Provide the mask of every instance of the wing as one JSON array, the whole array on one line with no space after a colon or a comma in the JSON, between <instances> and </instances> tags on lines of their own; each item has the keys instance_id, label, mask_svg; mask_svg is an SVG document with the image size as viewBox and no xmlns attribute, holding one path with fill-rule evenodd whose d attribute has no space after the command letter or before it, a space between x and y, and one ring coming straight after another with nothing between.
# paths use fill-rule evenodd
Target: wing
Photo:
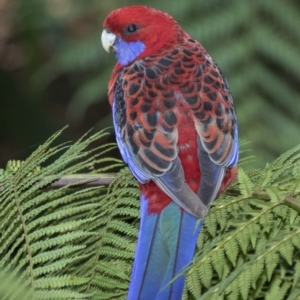
<instances>
[{"instance_id":1,"label":"wing","mask_svg":"<svg viewBox=\"0 0 300 300\"><path fill-rule=\"evenodd\" d=\"M191 110L196 130L198 134L198 154L201 173L201 180L198 194L200 198L207 205L215 199L219 190L227 168L233 167L237 164L239 152L238 149L238 131L237 118L234 110L233 101L228 84L221 71L211 58L206 52L203 47L193 40L189 38L186 47L190 49L182 52L183 69L187 72L193 74L191 81L187 81L187 85L185 89L181 91L185 100L188 104Z\"/></svg>"}]
</instances>

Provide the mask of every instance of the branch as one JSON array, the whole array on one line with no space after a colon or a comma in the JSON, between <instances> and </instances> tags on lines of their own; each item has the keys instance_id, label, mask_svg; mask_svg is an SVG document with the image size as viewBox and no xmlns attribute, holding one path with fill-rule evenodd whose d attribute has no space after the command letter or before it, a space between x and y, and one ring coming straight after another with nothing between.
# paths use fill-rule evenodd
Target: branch
<instances>
[{"instance_id":1,"label":"branch","mask_svg":"<svg viewBox=\"0 0 300 300\"><path fill-rule=\"evenodd\" d=\"M297 211L299 214L300 212L300 201L297 199L289 195L288 195L284 198L283 203Z\"/></svg>"},{"instance_id":2,"label":"branch","mask_svg":"<svg viewBox=\"0 0 300 300\"><path fill-rule=\"evenodd\" d=\"M70 183L73 186L91 187L102 186L108 186L112 181L117 173L104 173L102 174L85 174L67 175L63 176L59 179L47 186L48 189L54 189L62 187ZM282 203L292 208L300 214L300 201L292 196L288 195L283 199ZM254 191L250 196L258 199L267 200L271 200L268 194L264 191ZM239 190L235 188L230 188L225 191L226 195L237 196L241 195ZM44 180L45 180L49 177L45 177Z\"/></svg>"},{"instance_id":3,"label":"branch","mask_svg":"<svg viewBox=\"0 0 300 300\"><path fill-rule=\"evenodd\" d=\"M66 175L53 182L49 185L46 187L49 189L54 189L62 187L66 185L70 184L74 187L79 186L86 187L107 186L111 183L114 178L116 174L117 173L104 173L102 174L84 174ZM47 177L41 180L46 180L49 178Z\"/></svg>"}]
</instances>

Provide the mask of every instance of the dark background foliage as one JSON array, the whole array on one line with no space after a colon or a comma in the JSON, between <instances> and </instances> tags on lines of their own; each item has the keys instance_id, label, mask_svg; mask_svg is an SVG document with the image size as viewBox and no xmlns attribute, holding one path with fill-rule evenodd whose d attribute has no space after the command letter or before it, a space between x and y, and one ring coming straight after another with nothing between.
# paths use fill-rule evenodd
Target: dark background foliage
<instances>
[{"instance_id":1,"label":"dark background foliage","mask_svg":"<svg viewBox=\"0 0 300 300\"><path fill-rule=\"evenodd\" d=\"M149 5L165 11L174 16L186 31L200 41L220 66L228 80L233 94L240 124L240 137L251 142L250 147L256 158L255 164L261 166L270 161L286 150L299 143L299 125L300 106L299 102L300 80L300 2L296 0L226 0L211 0L149 1L113 0L109 1L91 0L87 1L71 0L0 0L0 97L1 101L0 118L0 166L3 167L8 159L15 158L20 159L25 158L54 132L69 123L71 127L64 133L63 140L75 140L93 126L97 130L112 125L110 111L106 95L107 83L115 61L113 55L107 55L102 48L100 40L103 21L108 13L118 7L136 3ZM112 132L110 139L115 139Z\"/></svg>"}]
</instances>

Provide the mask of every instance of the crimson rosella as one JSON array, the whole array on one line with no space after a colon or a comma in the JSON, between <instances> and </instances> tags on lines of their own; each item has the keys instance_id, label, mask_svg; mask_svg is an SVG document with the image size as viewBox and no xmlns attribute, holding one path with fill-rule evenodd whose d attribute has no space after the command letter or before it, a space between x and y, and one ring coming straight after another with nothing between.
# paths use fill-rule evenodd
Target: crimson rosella
<instances>
[{"instance_id":1,"label":"crimson rosella","mask_svg":"<svg viewBox=\"0 0 300 300\"><path fill-rule=\"evenodd\" d=\"M197 238L203 222L196 222L206 215L211 201L235 179L238 156L238 143L237 120L228 84L219 68L200 43L187 34L172 17L165 13L149 7L136 5L118 9L110 13L104 23L104 29L102 33L102 44L106 51L115 53L117 61L109 82L108 91L109 101L112 107L113 120L117 143L123 158L140 185L141 213L141 222L128 298L130 300L181 299L184 286L184 276L180 276L170 284L170 282L193 258Z\"/></svg>"}]
</instances>

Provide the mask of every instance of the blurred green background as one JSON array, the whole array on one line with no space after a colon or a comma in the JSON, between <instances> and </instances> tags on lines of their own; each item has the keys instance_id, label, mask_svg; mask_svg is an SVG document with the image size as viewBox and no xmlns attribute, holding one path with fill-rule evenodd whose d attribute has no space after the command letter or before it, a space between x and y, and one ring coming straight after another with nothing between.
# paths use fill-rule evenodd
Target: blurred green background
<instances>
[{"instance_id":1,"label":"blurred green background","mask_svg":"<svg viewBox=\"0 0 300 300\"><path fill-rule=\"evenodd\" d=\"M283 152L300 143L300 1L296 0L179 0L175 1L159 0L147 1L111 0L107 1L93 0L0 0L0 167L4 167L8 159L24 159L39 145L53 133L67 124L71 126L64 133L63 140L75 140L89 129L99 130L112 125L110 110L107 99L107 83L115 61L114 55L107 55L102 48L100 40L103 21L109 12L119 7L134 4L146 4L165 11L174 16L186 31L199 40L219 65L229 81L239 119L240 138L252 142L248 146L256 157L254 165L261 166L271 161ZM114 140L112 129L110 139Z\"/></svg>"}]
</instances>

